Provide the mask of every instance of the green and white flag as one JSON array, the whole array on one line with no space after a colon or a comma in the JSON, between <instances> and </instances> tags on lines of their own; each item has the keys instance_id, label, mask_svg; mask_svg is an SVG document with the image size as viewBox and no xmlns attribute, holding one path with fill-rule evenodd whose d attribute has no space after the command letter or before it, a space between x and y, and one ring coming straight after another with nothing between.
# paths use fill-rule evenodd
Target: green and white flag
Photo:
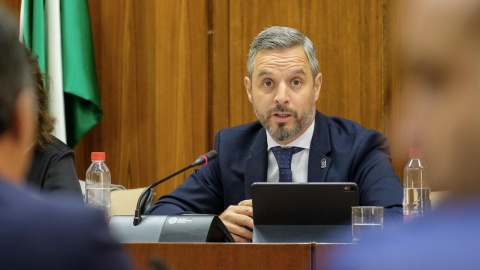
<instances>
[{"instance_id":1,"label":"green and white flag","mask_svg":"<svg viewBox=\"0 0 480 270\"><path fill-rule=\"evenodd\" d=\"M29 48L39 57L40 69L52 79L47 88L50 96L50 112L57 120L54 135L73 148L78 142L91 128L97 124L102 116L102 112L98 88L88 5L87 0L22 0L22 11L20 25L24 43Z\"/></svg>"}]
</instances>

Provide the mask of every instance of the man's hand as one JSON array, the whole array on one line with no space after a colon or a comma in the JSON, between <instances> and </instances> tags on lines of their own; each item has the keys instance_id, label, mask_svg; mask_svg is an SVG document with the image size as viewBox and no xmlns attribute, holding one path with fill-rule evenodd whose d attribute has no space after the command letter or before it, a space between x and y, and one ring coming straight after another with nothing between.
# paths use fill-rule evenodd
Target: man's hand
<instances>
[{"instance_id":1,"label":"man's hand","mask_svg":"<svg viewBox=\"0 0 480 270\"><path fill-rule=\"evenodd\" d=\"M244 227L253 228L253 215L252 200L245 200L236 205L232 205L227 208L219 217L225 225L233 237L236 242L252 242L252 232Z\"/></svg>"}]
</instances>

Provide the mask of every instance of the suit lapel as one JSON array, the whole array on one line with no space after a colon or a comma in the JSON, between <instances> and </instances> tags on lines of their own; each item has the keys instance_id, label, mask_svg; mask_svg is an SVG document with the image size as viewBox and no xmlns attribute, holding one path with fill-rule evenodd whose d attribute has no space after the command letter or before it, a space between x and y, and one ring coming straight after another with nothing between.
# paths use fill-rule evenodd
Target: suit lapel
<instances>
[{"instance_id":1,"label":"suit lapel","mask_svg":"<svg viewBox=\"0 0 480 270\"><path fill-rule=\"evenodd\" d=\"M328 171L331 165L332 160L327 156L331 151L330 136L326 116L317 111L315 121L315 126L313 135L309 154L308 171L308 182L325 182Z\"/></svg>"},{"instance_id":2,"label":"suit lapel","mask_svg":"<svg viewBox=\"0 0 480 270\"><path fill-rule=\"evenodd\" d=\"M255 182L266 182L268 165L268 157L266 135L266 130L262 129L256 136L256 138L250 150L251 156L246 159L245 172L245 199L251 199L251 185Z\"/></svg>"}]
</instances>

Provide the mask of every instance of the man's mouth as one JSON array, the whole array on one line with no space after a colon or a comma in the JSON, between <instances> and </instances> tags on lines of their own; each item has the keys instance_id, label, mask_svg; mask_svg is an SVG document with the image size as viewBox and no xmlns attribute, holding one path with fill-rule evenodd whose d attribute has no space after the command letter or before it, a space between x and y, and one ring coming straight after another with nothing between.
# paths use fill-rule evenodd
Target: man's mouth
<instances>
[{"instance_id":1,"label":"man's mouth","mask_svg":"<svg viewBox=\"0 0 480 270\"><path fill-rule=\"evenodd\" d=\"M274 116L282 118L286 118L292 115L290 113L282 112L274 112L273 115Z\"/></svg>"},{"instance_id":2,"label":"man's mouth","mask_svg":"<svg viewBox=\"0 0 480 270\"><path fill-rule=\"evenodd\" d=\"M273 118L278 122L287 122L292 116L292 114L291 113L283 112L279 112L277 111L272 113Z\"/></svg>"}]
</instances>

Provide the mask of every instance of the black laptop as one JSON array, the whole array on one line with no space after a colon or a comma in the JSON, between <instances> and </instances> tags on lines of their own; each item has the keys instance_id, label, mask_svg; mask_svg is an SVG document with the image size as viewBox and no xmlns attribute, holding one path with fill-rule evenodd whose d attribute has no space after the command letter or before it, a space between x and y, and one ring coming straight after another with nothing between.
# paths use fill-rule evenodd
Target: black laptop
<instances>
[{"instance_id":1,"label":"black laptop","mask_svg":"<svg viewBox=\"0 0 480 270\"><path fill-rule=\"evenodd\" d=\"M351 227L351 207L359 204L358 186L354 183L347 182L283 183L277 183L262 182L252 184L253 213L254 217L253 242L258 243L289 243L296 242L339 243L347 243L352 242Z\"/></svg>"}]
</instances>

